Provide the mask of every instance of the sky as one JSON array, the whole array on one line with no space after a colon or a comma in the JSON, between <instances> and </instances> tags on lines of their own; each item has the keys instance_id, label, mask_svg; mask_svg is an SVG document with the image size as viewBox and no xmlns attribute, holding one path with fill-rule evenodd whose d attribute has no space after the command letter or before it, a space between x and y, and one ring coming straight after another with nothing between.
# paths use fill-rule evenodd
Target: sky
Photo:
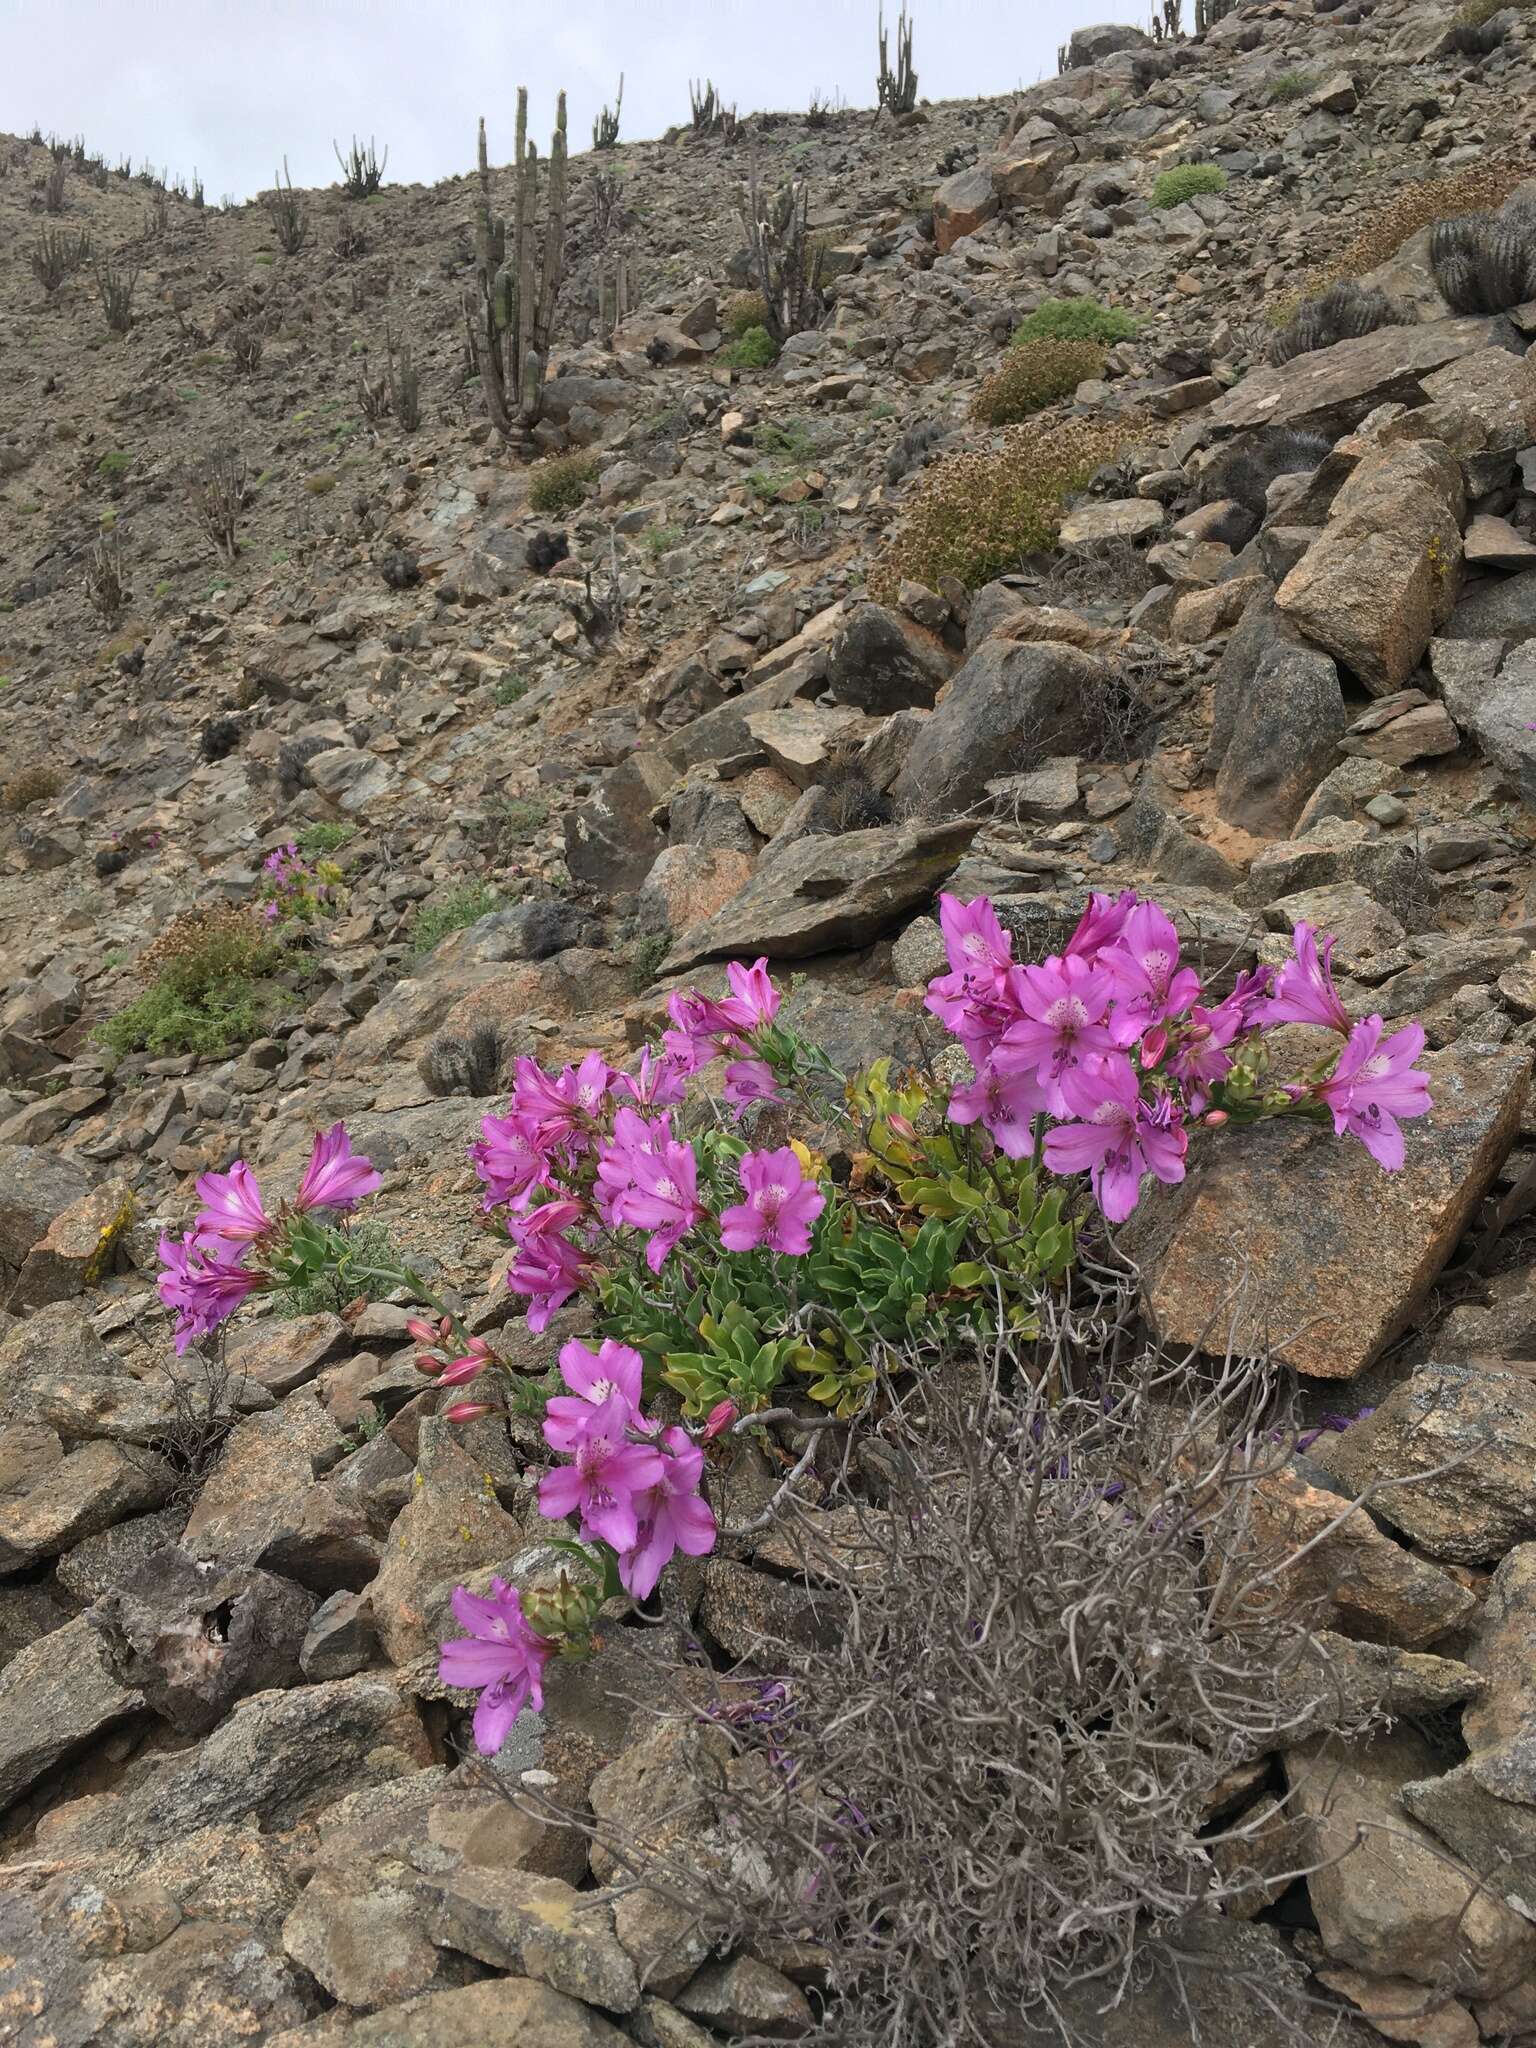
<instances>
[{"instance_id":1,"label":"sky","mask_svg":"<svg viewBox=\"0 0 1536 2048\"><path fill-rule=\"evenodd\" d=\"M653 138L688 116L688 81L709 77L736 111L804 110L814 92L862 108L874 102L877 0L493 0L68 0L0 0L0 132L83 134L89 150L202 180L209 200L249 197L270 183L285 154L294 185L326 185L338 176L331 140L375 137L390 182L429 183L473 168L477 117L486 115L493 162L511 158L517 85L529 86L531 134L546 147L558 89L567 89L571 150L588 147L593 119L625 74L621 139ZM1057 46L1077 27L1109 19L1146 24L1152 0L915 0L913 52L921 99L999 96L1055 72Z\"/></svg>"}]
</instances>

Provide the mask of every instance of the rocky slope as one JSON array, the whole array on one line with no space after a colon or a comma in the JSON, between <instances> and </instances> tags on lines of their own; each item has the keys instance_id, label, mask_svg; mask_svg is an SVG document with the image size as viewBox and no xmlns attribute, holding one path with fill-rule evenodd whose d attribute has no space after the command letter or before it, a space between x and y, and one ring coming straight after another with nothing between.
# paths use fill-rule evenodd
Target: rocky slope
<instances>
[{"instance_id":1,"label":"rocky slope","mask_svg":"<svg viewBox=\"0 0 1536 2048\"><path fill-rule=\"evenodd\" d=\"M667 989L763 951L792 975L792 1014L843 1065L911 1047L938 947L934 892L991 893L1042 950L1090 888L1149 888L1208 960L1272 960L1298 918L1332 928L1350 1002L1429 1029L1437 1109L1397 1179L1288 1130L1208 1140L1184 1188L1151 1205L1132 1242L1163 1334L1198 1344L1235 1289L1322 1413L1369 1411L1290 1472L1286 1527L1307 1541L1360 1489L1460 1460L1452 1475L1390 1490L1325 1537L1327 1624L1391 1679L1398 1725L1343 1764L1346 1815L1392 1851L1346 1859L1233 1941L1350 2009L1340 2040L1536 2042L1530 1575L1536 1567L1536 1276L1523 1193L1535 1157L1536 455L1536 300L1457 314L1434 288L1420 180L1452 180L1459 213L1536 181L1536 13L1511 7L1471 51L1442 6L1363 0L1329 12L1264 0L1173 46L1114 30L1082 33L1066 72L1026 93L883 116L773 117L574 160L571 261L541 442L593 456L591 487L565 514L540 513L488 429L464 358L473 184L307 196L306 246L285 256L261 205L222 212L71 172L62 217L43 213L46 147L0 143L0 698L6 731L0 845L0 1919L18 2042L489 2042L693 2044L803 2032L811 2015L795 1958L666 1956L618 1895L571 1917L593 1874L582 1841L519 1816L456 1761L465 1718L434 1677L448 1587L533 1541L528 1452L491 1421L449 1429L415 1371L403 1300L238 1322L206 1444L187 1435L202 1383L172 1363L154 1246L191 1219L193 1176L239 1156L283 1180L338 1117L386 1176L377 1216L485 1332L525 1345L463 1156L513 1054L627 1056L660 1022ZM1140 323L1048 421L1124 425L1117 452L1045 550L977 589L916 581L901 536L937 459L993 444L970 410L1019 321L1046 299L1091 296ZM231 1053L111 1052L94 1031L142 993L141 957L179 912L250 901L289 842L334 851L343 890L263 987L250 1041ZM730 197L753 150L764 178L804 177L832 277L826 321L763 370L721 364L722 312L745 278ZM582 1670L500 1765L645 1806L625 1753L656 1731ZM1268 365L1274 324L1341 264L1399 301L1395 323ZM27 258L44 225L139 262L132 329L108 333L88 266L46 300ZM758 1609L793 1573L723 1555L700 1575L704 1634L726 1658L749 1653ZM188 485L221 449L245 467L233 560L200 527ZM420 427L370 414L387 331L420 372ZM635 310L605 346L595 316L598 271L622 246ZM1154 208L1157 173L1199 159L1226 172L1225 189ZM1271 2019L1212 1994L1207 2038L1264 2044ZM1124 2018L1142 2042L1191 2038L1150 1993ZM103 1660L104 1621L142 1649L133 1670ZM489 1075L465 1051L481 1023L497 1027Z\"/></svg>"}]
</instances>

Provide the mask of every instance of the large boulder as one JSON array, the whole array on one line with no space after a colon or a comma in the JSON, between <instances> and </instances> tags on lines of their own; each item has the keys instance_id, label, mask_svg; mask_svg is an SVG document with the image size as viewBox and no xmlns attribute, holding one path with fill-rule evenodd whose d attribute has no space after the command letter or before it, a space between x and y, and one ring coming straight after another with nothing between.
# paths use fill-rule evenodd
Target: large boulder
<instances>
[{"instance_id":1,"label":"large boulder","mask_svg":"<svg viewBox=\"0 0 1536 2048\"><path fill-rule=\"evenodd\" d=\"M977 829L974 823L961 820L939 825L873 828L837 836L814 835L798 840L773 859L764 861L751 881L722 910L681 937L662 966L670 974L715 956L795 958L868 944L916 909L925 908L953 869Z\"/></svg>"},{"instance_id":2,"label":"large boulder","mask_svg":"<svg viewBox=\"0 0 1536 2048\"><path fill-rule=\"evenodd\" d=\"M1434 632L1451 616L1460 582L1465 498L1459 463L1441 443L1427 441L1395 444L1363 458L1335 496L1327 524L1275 593L1275 606L1295 627L1350 668L1374 695L1384 695L1400 688L1417 667Z\"/></svg>"},{"instance_id":3,"label":"large boulder","mask_svg":"<svg viewBox=\"0 0 1536 2048\"><path fill-rule=\"evenodd\" d=\"M929 708L956 665L938 636L882 606L870 602L857 607L831 647L825 689L833 702L881 715L908 708Z\"/></svg>"},{"instance_id":4,"label":"large boulder","mask_svg":"<svg viewBox=\"0 0 1536 2048\"><path fill-rule=\"evenodd\" d=\"M1255 834L1278 837L1289 835L1313 790L1334 765L1348 721L1334 660L1320 650L1274 639L1259 658L1245 686L1228 694L1232 720L1215 786L1218 814L1227 822Z\"/></svg>"},{"instance_id":5,"label":"large boulder","mask_svg":"<svg viewBox=\"0 0 1536 2048\"><path fill-rule=\"evenodd\" d=\"M1105 663L1058 642L1017 643L996 639L983 642L949 681L934 710L918 733L892 791L895 802L935 815L960 811L981 800L989 780L1032 767L1052 756L1083 751L1094 740L1114 678Z\"/></svg>"}]
</instances>

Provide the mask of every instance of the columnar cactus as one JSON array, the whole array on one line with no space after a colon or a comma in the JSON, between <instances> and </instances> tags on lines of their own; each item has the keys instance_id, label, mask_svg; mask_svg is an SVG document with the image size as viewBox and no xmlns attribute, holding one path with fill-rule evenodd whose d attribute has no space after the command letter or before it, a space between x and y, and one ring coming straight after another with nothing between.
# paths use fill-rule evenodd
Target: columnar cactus
<instances>
[{"instance_id":1,"label":"columnar cactus","mask_svg":"<svg viewBox=\"0 0 1536 2048\"><path fill-rule=\"evenodd\" d=\"M755 276L767 308L766 326L773 340L781 346L792 335L815 326L825 305L820 286L822 249L810 236L808 221L809 187L802 181L790 180L769 196L759 186L755 156L749 160L748 182L742 196L741 215L748 238Z\"/></svg>"},{"instance_id":2,"label":"columnar cactus","mask_svg":"<svg viewBox=\"0 0 1536 2048\"><path fill-rule=\"evenodd\" d=\"M480 120L478 140L480 199L476 232L476 275L466 292L466 313L473 355L492 425L506 443L530 450L531 429L540 416L556 300L564 274L567 166L565 93L560 92L548 170L546 211L540 244L537 148L527 138L527 90L518 88L514 208L510 237L506 219L493 208L484 118Z\"/></svg>"},{"instance_id":3,"label":"columnar cactus","mask_svg":"<svg viewBox=\"0 0 1536 2048\"><path fill-rule=\"evenodd\" d=\"M877 82L878 104L896 114L910 112L916 107L917 77L912 60L912 24L903 5L897 20L897 63L894 72L889 63L888 41L881 10L878 28L879 54L879 70Z\"/></svg>"}]
</instances>

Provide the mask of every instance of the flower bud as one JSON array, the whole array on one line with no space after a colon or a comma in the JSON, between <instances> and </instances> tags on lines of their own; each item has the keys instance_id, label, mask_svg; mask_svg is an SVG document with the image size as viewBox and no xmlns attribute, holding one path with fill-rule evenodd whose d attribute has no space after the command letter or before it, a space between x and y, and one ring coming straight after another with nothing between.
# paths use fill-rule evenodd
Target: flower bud
<instances>
[{"instance_id":1,"label":"flower bud","mask_svg":"<svg viewBox=\"0 0 1536 2048\"><path fill-rule=\"evenodd\" d=\"M736 1421L737 1411L735 1403L728 1398L717 1403L708 1413L701 1435L701 1441L709 1442L722 1434Z\"/></svg>"},{"instance_id":2,"label":"flower bud","mask_svg":"<svg viewBox=\"0 0 1536 2048\"><path fill-rule=\"evenodd\" d=\"M468 1383L477 1377L484 1369L487 1361L483 1356L467 1355L455 1359L445 1365L437 1375L439 1384L443 1386L454 1386Z\"/></svg>"},{"instance_id":3,"label":"flower bud","mask_svg":"<svg viewBox=\"0 0 1536 2048\"><path fill-rule=\"evenodd\" d=\"M417 1342L427 1345L436 1344L439 1334L435 1325L420 1318L408 1318L405 1326L407 1333Z\"/></svg>"},{"instance_id":4,"label":"flower bud","mask_svg":"<svg viewBox=\"0 0 1536 2048\"><path fill-rule=\"evenodd\" d=\"M446 1361L436 1352L423 1352L416 1355L414 1362L418 1371L430 1377L437 1377L444 1369Z\"/></svg>"},{"instance_id":5,"label":"flower bud","mask_svg":"<svg viewBox=\"0 0 1536 2048\"><path fill-rule=\"evenodd\" d=\"M1150 1029L1143 1035L1140 1045L1140 1061L1144 1070L1154 1069L1162 1059L1167 1049L1168 1035L1166 1028L1160 1025Z\"/></svg>"},{"instance_id":6,"label":"flower bud","mask_svg":"<svg viewBox=\"0 0 1536 2048\"><path fill-rule=\"evenodd\" d=\"M469 1400L454 1403L443 1411L446 1420L455 1424L466 1423L494 1412L493 1404Z\"/></svg>"},{"instance_id":7,"label":"flower bud","mask_svg":"<svg viewBox=\"0 0 1536 2048\"><path fill-rule=\"evenodd\" d=\"M1219 1109L1208 1112L1202 1119L1203 1124L1209 1128L1219 1128L1225 1125L1229 1120L1228 1112Z\"/></svg>"},{"instance_id":8,"label":"flower bud","mask_svg":"<svg viewBox=\"0 0 1536 2048\"><path fill-rule=\"evenodd\" d=\"M885 1120L890 1131L897 1137L909 1142L915 1141L917 1136L915 1128L907 1118L899 1113L892 1112Z\"/></svg>"}]
</instances>

